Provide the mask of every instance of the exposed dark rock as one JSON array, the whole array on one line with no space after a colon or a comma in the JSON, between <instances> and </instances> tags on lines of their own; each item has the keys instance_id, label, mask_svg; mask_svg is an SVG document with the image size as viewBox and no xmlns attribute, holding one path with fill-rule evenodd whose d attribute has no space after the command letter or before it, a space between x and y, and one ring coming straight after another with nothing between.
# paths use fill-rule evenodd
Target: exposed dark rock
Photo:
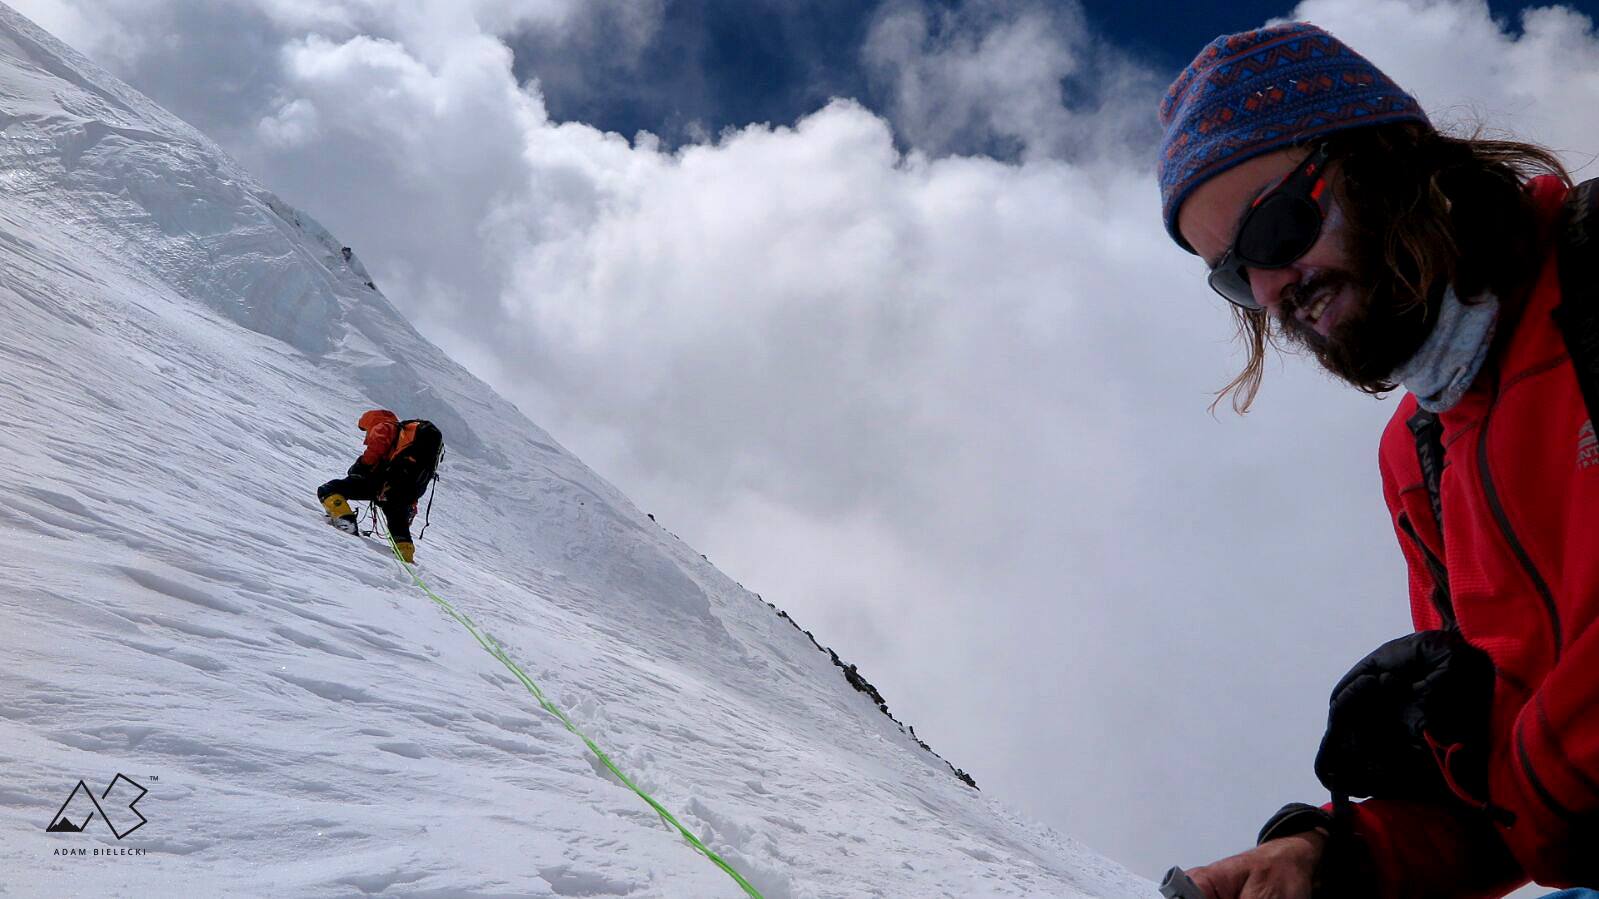
<instances>
[{"instance_id":1,"label":"exposed dark rock","mask_svg":"<svg viewBox=\"0 0 1599 899\"><path fill-rule=\"evenodd\" d=\"M822 646L810 631L802 629L785 610L779 609L773 604L762 600L782 618L806 635L817 649L827 653L834 665L841 669L847 682L857 690L867 695L877 706L879 710L924 750L943 761L957 779L975 789L979 789L973 777L962 769L956 767L936 752L915 734L914 728L906 725L893 716L883 696L859 671L856 665L846 663L830 648Z\"/></svg>"}]
</instances>

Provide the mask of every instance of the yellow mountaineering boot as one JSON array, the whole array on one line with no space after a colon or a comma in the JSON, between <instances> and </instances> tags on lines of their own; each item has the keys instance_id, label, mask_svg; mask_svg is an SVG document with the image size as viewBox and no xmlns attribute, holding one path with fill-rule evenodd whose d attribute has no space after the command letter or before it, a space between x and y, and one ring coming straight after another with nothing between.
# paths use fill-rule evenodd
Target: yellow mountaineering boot
<instances>
[{"instance_id":1,"label":"yellow mountaineering boot","mask_svg":"<svg viewBox=\"0 0 1599 899\"><path fill-rule=\"evenodd\" d=\"M321 501L333 524L352 533L356 531L358 524L358 516L343 496L337 493L328 495Z\"/></svg>"},{"instance_id":2,"label":"yellow mountaineering boot","mask_svg":"<svg viewBox=\"0 0 1599 899\"><path fill-rule=\"evenodd\" d=\"M340 494L335 493L329 495L322 500L323 505L330 517L337 519L355 515L354 511L345 498Z\"/></svg>"},{"instance_id":3,"label":"yellow mountaineering boot","mask_svg":"<svg viewBox=\"0 0 1599 899\"><path fill-rule=\"evenodd\" d=\"M414 544L410 541L396 541L396 546L400 555L406 563L411 564L414 559Z\"/></svg>"}]
</instances>

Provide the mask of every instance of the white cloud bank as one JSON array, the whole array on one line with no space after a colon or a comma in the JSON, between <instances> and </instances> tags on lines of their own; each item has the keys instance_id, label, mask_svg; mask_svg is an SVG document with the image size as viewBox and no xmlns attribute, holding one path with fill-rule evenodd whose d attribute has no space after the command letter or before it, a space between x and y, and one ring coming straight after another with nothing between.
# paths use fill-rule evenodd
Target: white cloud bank
<instances>
[{"instance_id":1,"label":"white cloud bank","mask_svg":"<svg viewBox=\"0 0 1599 899\"><path fill-rule=\"evenodd\" d=\"M1375 475L1376 434L1389 409L1329 383L1298 361L1272 374L1250 418L1210 418L1205 405L1236 362L1227 313L1161 231L1148 136L1128 110L1150 117L1167 76L1122 63L1110 81L1083 87L1091 101L1063 110L1060 87L1093 41L1079 16L1028 3L983 3L942 24L915 5L894 6L869 42L870 65L899 90L888 117L841 99L789 126L754 125L666 154L654 142L548 120L536 83L516 84L504 36L522 28L578 28L575 2L117 2L19 2L18 6L215 136L289 200L309 209L362 254L383 289L427 332L687 539L859 664L917 731L989 789L1146 874L1239 849L1280 802L1318 797L1310 766L1332 681L1363 652L1406 626L1405 587ZM1560 9L1534 10L1514 37L1490 19L1485 3L1313 0L1292 11L1343 36L1449 121L1468 113L1560 148L1577 165L1599 146L1599 45L1586 18ZM955 128L983 128L1024 148L1018 164L894 149L899 137L935 153Z\"/></svg>"}]
</instances>

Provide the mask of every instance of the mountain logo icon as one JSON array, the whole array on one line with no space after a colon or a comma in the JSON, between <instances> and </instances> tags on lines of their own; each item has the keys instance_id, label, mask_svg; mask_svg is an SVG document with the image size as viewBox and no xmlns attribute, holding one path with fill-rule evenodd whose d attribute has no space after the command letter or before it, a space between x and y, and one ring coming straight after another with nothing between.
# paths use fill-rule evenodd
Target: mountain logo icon
<instances>
[{"instance_id":1,"label":"mountain logo icon","mask_svg":"<svg viewBox=\"0 0 1599 899\"><path fill-rule=\"evenodd\" d=\"M148 791L139 783L119 772L97 799L81 778L45 829L51 833L82 833L96 817L103 821L117 839L121 840L147 823L147 819L135 807Z\"/></svg>"},{"instance_id":2,"label":"mountain logo icon","mask_svg":"<svg viewBox=\"0 0 1599 899\"><path fill-rule=\"evenodd\" d=\"M64 816L48 827L46 832L69 832L73 833L82 832L87 825L88 820L92 820L93 815L82 824L78 825L73 825L69 819Z\"/></svg>"}]
</instances>

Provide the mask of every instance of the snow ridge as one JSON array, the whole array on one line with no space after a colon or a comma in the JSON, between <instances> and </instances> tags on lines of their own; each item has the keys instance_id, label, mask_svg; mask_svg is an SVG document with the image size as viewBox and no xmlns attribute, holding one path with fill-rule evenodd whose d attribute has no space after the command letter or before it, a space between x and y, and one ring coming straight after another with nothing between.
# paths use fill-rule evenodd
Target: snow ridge
<instances>
[{"instance_id":1,"label":"snow ridge","mask_svg":"<svg viewBox=\"0 0 1599 899\"><path fill-rule=\"evenodd\" d=\"M970 789L850 684L808 638L667 533L514 408L422 338L391 306L357 256L313 220L272 196L204 137L5 7L0 13L0 460L0 763L9 776L0 789L0 889L21 895L432 896L739 897L738 887L689 848L410 584L385 547L321 524L313 488L344 469L360 446L355 416L375 404L438 422L451 449L418 563L429 584L471 616L630 775L771 899L856 896L1142 896L1153 886ZM118 774L148 790L137 808L149 821L122 838L95 820L81 833L46 832L79 779L99 791Z\"/></svg>"}]
</instances>

